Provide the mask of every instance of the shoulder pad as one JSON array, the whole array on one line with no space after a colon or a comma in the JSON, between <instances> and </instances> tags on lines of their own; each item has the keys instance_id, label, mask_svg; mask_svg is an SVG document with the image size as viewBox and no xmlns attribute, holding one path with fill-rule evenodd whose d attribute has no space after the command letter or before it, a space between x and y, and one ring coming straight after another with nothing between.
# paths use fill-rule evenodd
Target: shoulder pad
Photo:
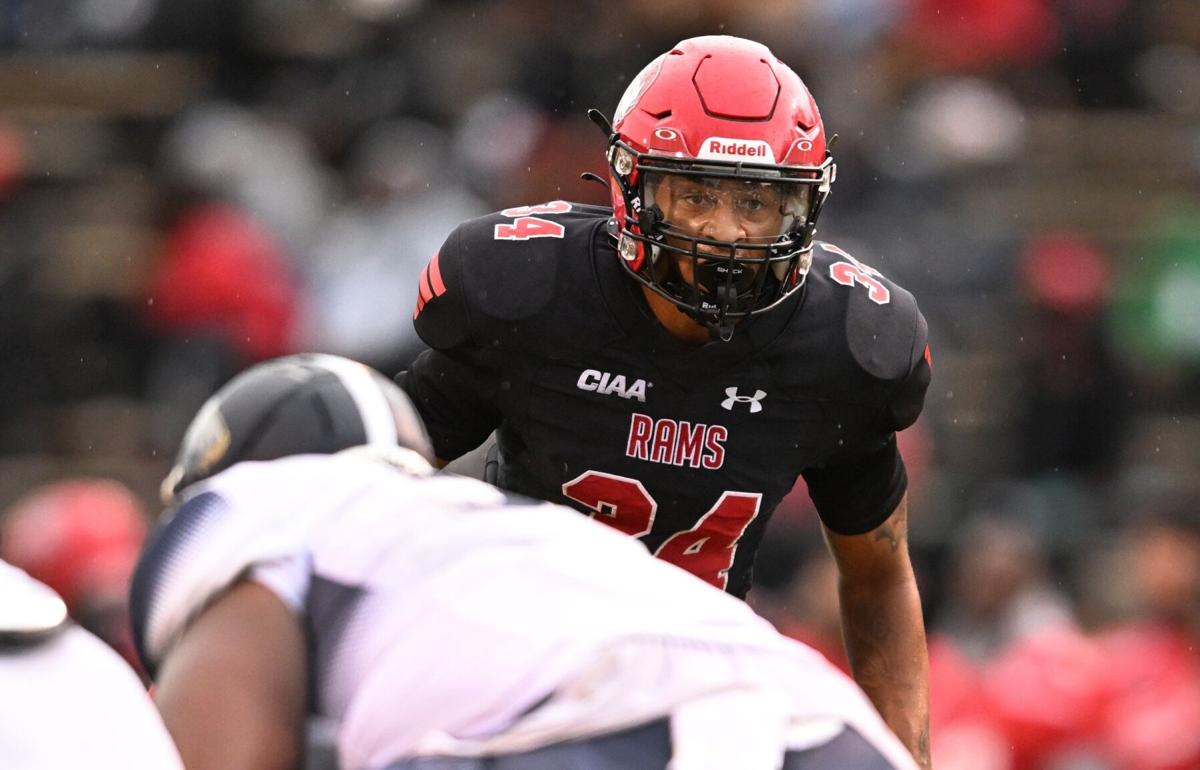
<instances>
[{"instance_id":1,"label":"shoulder pad","mask_svg":"<svg viewBox=\"0 0 1200 770\"><path fill-rule=\"evenodd\" d=\"M264 462L242 462L187 488L182 499L165 513L143 550L133 578L129 603L135 643L146 670L152 674L158 664L191 622L212 599L258 565L284 563L306 554L308 533L319 517L342 511L346 500L360 493L362 475L382 472L384 464L340 455L297 455Z\"/></svg>"},{"instance_id":2,"label":"shoulder pad","mask_svg":"<svg viewBox=\"0 0 1200 770\"><path fill-rule=\"evenodd\" d=\"M65 603L52 589L30 577L20 569L0 561L0 613L0 650L7 648L23 648L46 640L68 625L68 615Z\"/></svg>"},{"instance_id":3,"label":"shoulder pad","mask_svg":"<svg viewBox=\"0 0 1200 770\"><path fill-rule=\"evenodd\" d=\"M857 365L873 377L889 381L899 380L907 376L922 358L927 342L927 325L912 294L833 244L817 241L814 250L814 258L809 279L830 284L832 292L843 296L846 340L849 351Z\"/></svg>"},{"instance_id":4,"label":"shoulder pad","mask_svg":"<svg viewBox=\"0 0 1200 770\"><path fill-rule=\"evenodd\" d=\"M607 209L557 200L546 204L513 208L464 222L450 234L421 276L414 319L415 328L425 343L443 351L492 333L497 326L534 317L546 309L560 292L556 292L556 284L572 281L571 275L588 253L595 229L612 215Z\"/></svg>"}]
</instances>

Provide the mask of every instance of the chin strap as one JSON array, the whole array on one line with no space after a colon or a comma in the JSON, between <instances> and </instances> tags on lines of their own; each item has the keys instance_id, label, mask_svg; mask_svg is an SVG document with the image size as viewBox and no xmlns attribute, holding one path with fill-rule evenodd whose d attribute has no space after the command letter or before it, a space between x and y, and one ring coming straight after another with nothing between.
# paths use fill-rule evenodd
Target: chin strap
<instances>
[{"instance_id":1,"label":"chin strap","mask_svg":"<svg viewBox=\"0 0 1200 770\"><path fill-rule=\"evenodd\" d=\"M739 319L733 319L723 314L716 319L699 312L698 307L702 300L696 287L687 284L676 275L673 279L664 281L659 284L662 289L677 296L690 296L694 299L690 305L676 305L697 323L705 327L714 341L729 342ZM717 286L718 299L724 307L727 303L724 298L737 293L733 286L722 283Z\"/></svg>"},{"instance_id":2,"label":"chin strap","mask_svg":"<svg viewBox=\"0 0 1200 770\"><path fill-rule=\"evenodd\" d=\"M724 317L722 320L716 323L705 323L714 341L729 342L732 338L736 322Z\"/></svg>"},{"instance_id":3,"label":"chin strap","mask_svg":"<svg viewBox=\"0 0 1200 770\"><path fill-rule=\"evenodd\" d=\"M738 321L723 315L715 320L698 312L693 305L677 305L688 317L708 330L710 337L713 341L730 342ZM678 292L682 291L693 292L692 287L679 283L666 283L661 286L665 289L672 289Z\"/></svg>"}]
</instances>

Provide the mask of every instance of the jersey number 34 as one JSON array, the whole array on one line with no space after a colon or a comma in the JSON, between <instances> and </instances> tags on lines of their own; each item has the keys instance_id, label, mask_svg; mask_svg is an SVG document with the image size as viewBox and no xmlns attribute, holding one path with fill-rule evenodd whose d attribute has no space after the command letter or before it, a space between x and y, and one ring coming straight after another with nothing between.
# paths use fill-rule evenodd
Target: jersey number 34
<instances>
[{"instance_id":1,"label":"jersey number 34","mask_svg":"<svg viewBox=\"0 0 1200 770\"><path fill-rule=\"evenodd\" d=\"M675 533L658 547L653 555L680 567L721 589L725 590L739 541L761 508L761 493L725 491L711 508L703 515L692 529ZM597 471L588 471L563 485L563 495L593 510L592 517L630 536L639 537L649 534L653 527L658 504L639 480Z\"/></svg>"},{"instance_id":2,"label":"jersey number 34","mask_svg":"<svg viewBox=\"0 0 1200 770\"><path fill-rule=\"evenodd\" d=\"M544 204L510 208L499 212L503 216L516 218L510 223L496 224L494 228L494 240L503 240L527 241L533 238L564 238L565 228L562 224L533 215L538 214L563 214L572 210L571 203L564 201L553 201Z\"/></svg>"}]
</instances>

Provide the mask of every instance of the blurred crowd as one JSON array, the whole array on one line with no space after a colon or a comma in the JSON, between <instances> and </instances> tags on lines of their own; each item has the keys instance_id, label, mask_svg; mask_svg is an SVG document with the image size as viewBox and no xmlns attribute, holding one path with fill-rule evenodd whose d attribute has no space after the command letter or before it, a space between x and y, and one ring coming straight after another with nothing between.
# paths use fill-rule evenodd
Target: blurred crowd
<instances>
[{"instance_id":1,"label":"blurred crowd","mask_svg":"<svg viewBox=\"0 0 1200 770\"><path fill-rule=\"evenodd\" d=\"M1192 0L655 0L504 0L0 0L0 554L59 589L80 620L128 654L123 582L157 503L156 488L192 411L234 372L260 359L303 349L342 353L394 375L421 349L411 326L417 274L458 221L503 207L561 198L604 204L608 193L578 175L603 171L603 137L583 114L591 106L610 114L626 84L649 59L685 36L721 32L762 40L802 75L820 104L840 172L819 233L914 292L929 321L935 374L922 421L900 437L911 476L911 539L931 631L934 763L943 770L1182 770L1200 765L1200 351L1200 5ZM835 578L802 487L778 511L757 569L756 608L782 627L840 661Z\"/></svg>"}]
</instances>

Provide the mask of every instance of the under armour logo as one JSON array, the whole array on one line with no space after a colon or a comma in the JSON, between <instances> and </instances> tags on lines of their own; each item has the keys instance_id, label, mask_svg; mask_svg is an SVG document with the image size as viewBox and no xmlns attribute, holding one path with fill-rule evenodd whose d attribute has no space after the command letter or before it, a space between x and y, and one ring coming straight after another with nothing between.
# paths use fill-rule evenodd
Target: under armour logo
<instances>
[{"instance_id":1,"label":"under armour logo","mask_svg":"<svg viewBox=\"0 0 1200 770\"><path fill-rule=\"evenodd\" d=\"M754 396L748 396L738 395L738 387L729 387L724 390L728 397L720 404L727 410L732 411L735 403L748 403L750 412L755 413L762 411L763 408L760 402L767 395L765 391L761 390L756 390Z\"/></svg>"}]
</instances>

